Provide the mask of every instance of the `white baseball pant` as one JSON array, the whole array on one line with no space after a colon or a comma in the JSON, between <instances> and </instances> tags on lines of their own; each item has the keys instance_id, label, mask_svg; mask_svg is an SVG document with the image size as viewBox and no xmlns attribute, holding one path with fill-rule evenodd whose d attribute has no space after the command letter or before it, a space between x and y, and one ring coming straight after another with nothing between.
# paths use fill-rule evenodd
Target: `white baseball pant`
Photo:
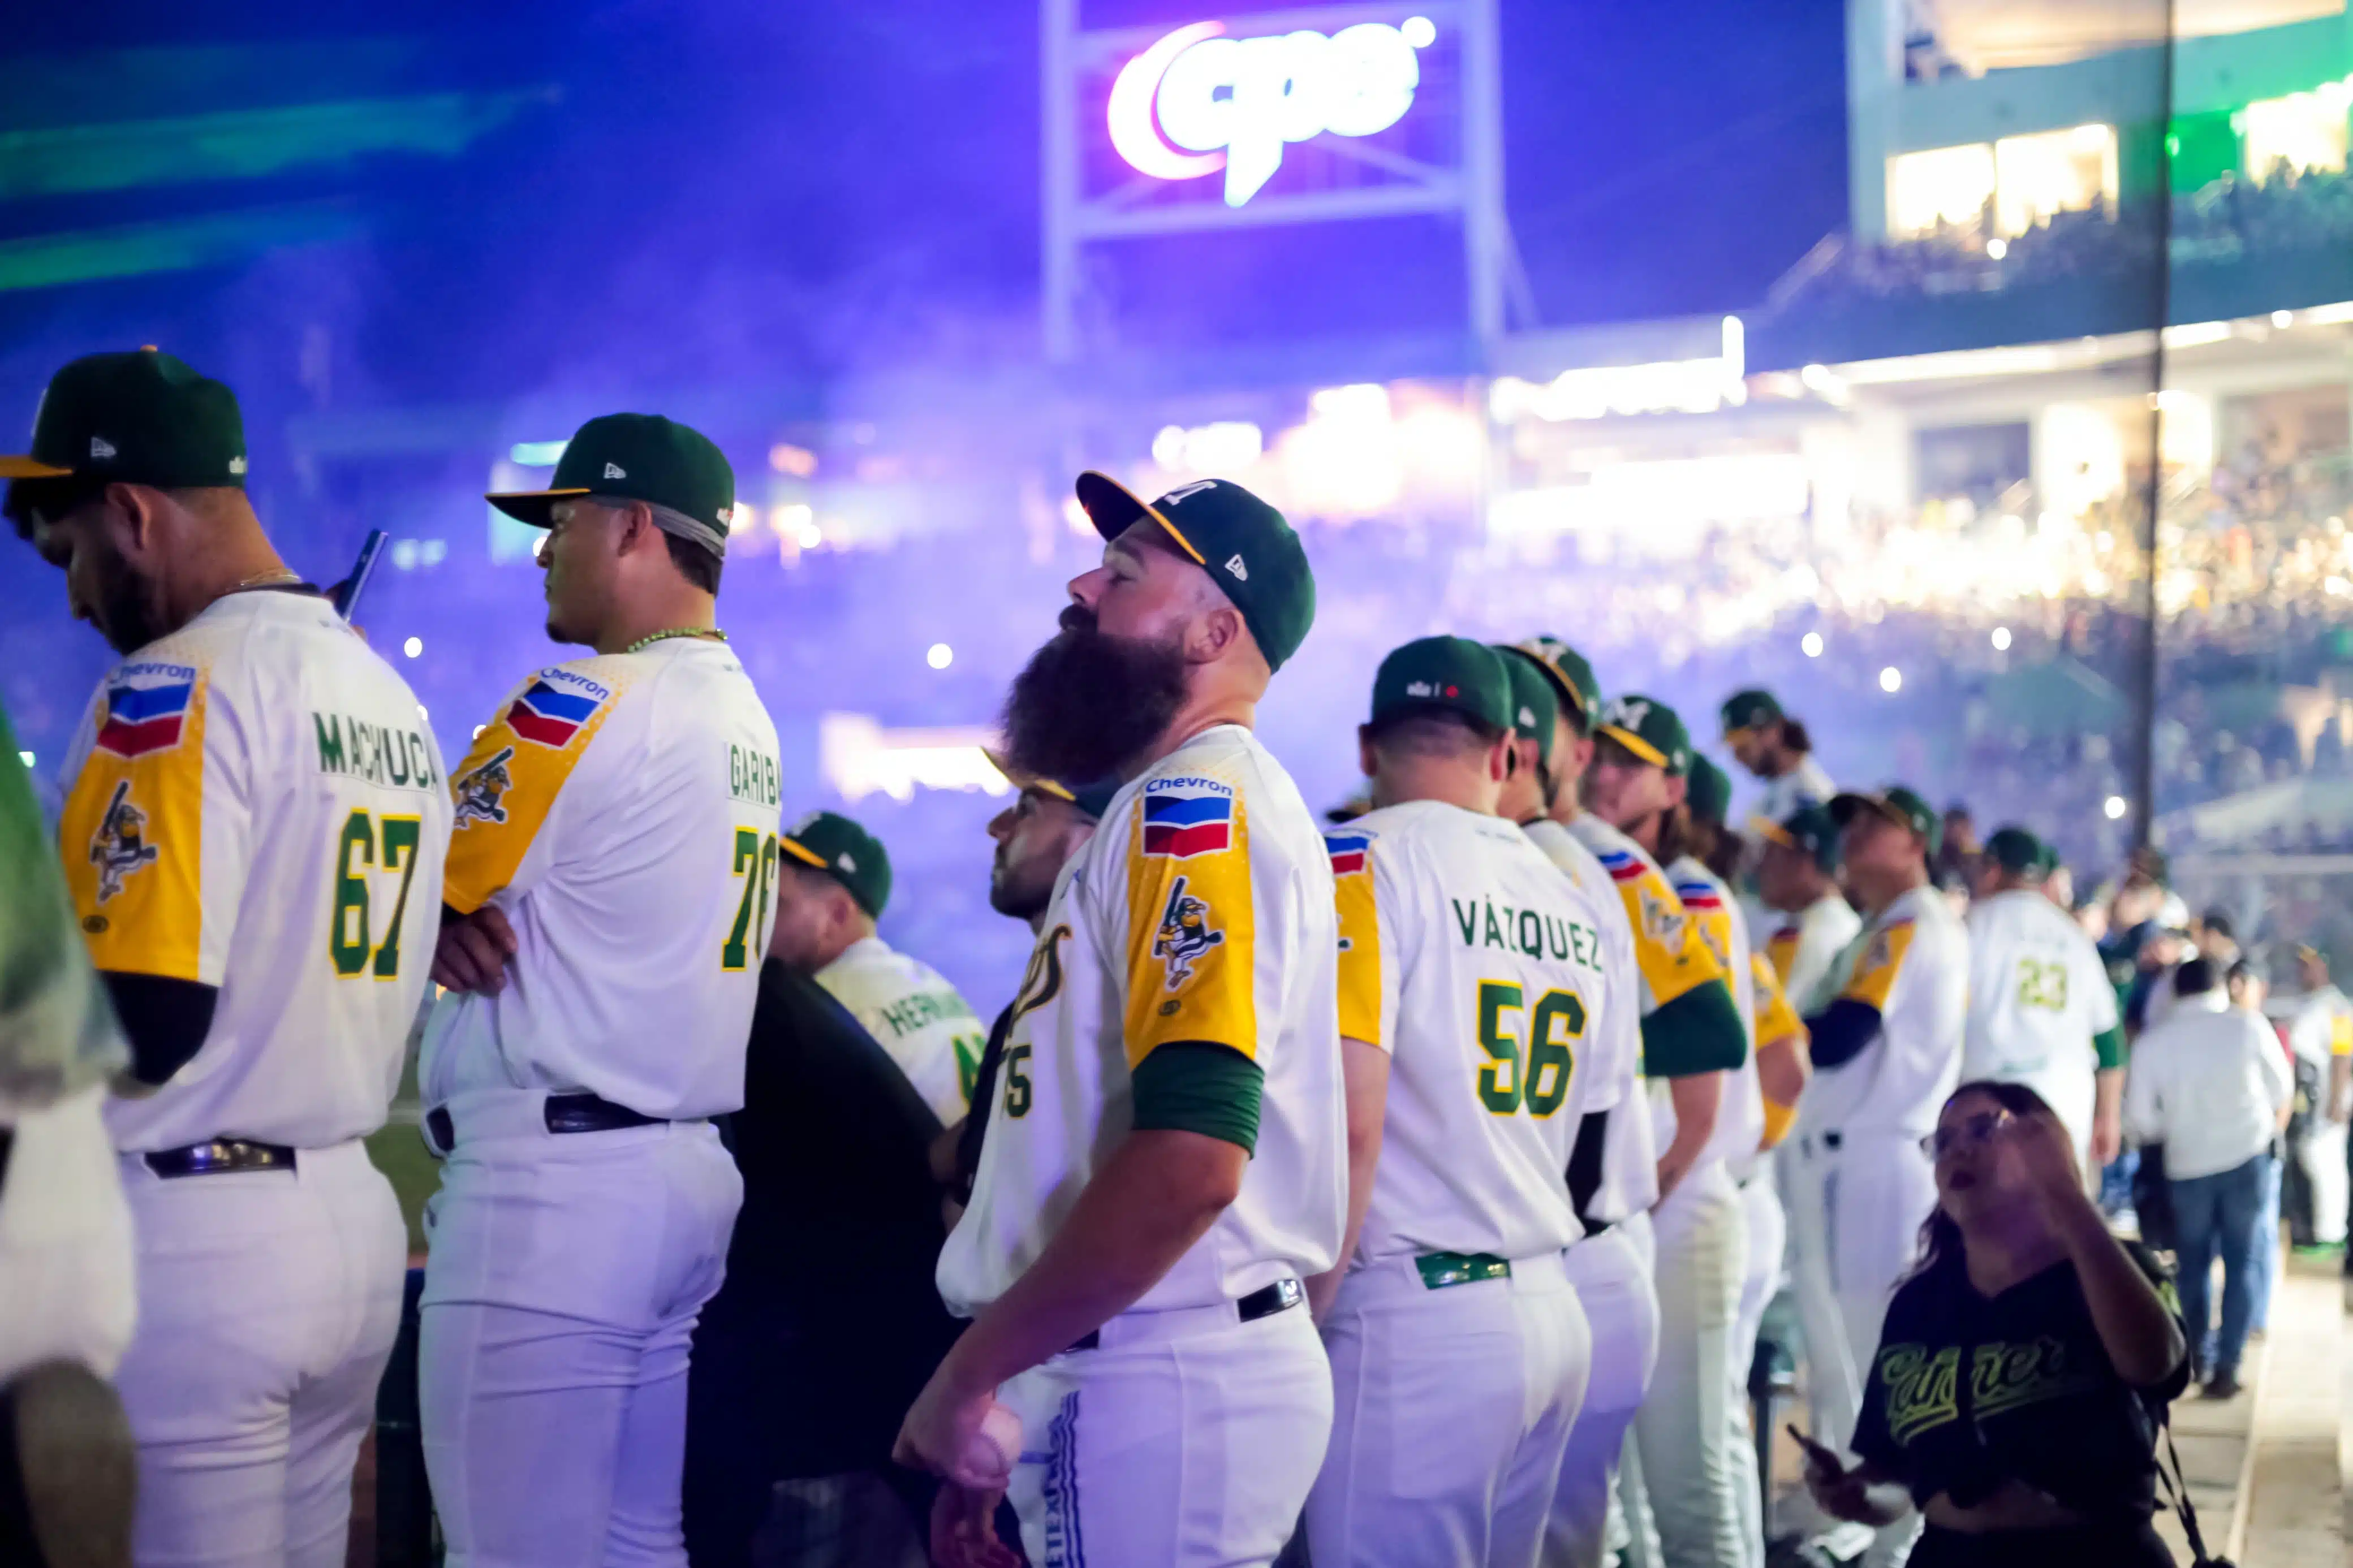
<instances>
[{"instance_id":1,"label":"white baseball pant","mask_svg":"<svg viewBox=\"0 0 2353 1568\"><path fill-rule=\"evenodd\" d=\"M1733 1441L1746 1446L1754 1472L1755 1435L1748 1384L1764 1314L1785 1276L1787 1222L1770 1163L1755 1171L1739 1189L1746 1235L1746 1268L1739 1297L1731 1357ZM1751 1483L1742 1489L1742 1537L1749 1544L1748 1568L1764 1568L1765 1510L1760 1487L1752 1474Z\"/></svg>"},{"instance_id":2,"label":"white baseball pant","mask_svg":"<svg viewBox=\"0 0 2353 1568\"><path fill-rule=\"evenodd\" d=\"M1936 1203L1932 1163L1917 1137L1894 1131L1795 1133L1782 1151L1796 1292L1804 1338L1812 1431L1818 1440L1842 1450L1852 1439L1863 1387L1894 1288L1917 1258L1920 1229ZM1921 1525L1916 1513L1877 1532L1866 1563L1900 1563Z\"/></svg>"},{"instance_id":3,"label":"white baseball pant","mask_svg":"<svg viewBox=\"0 0 2353 1568\"><path fill-rule=\"evenodd\" d=\"M1656 1239L1656 1282L1661 1312L1660 1352L1650 1391L1633 1422L1644 1483L1666 1568L1721 1568L1746 1563L1748 1554L1742 1535L1744 1490L1752 1495L1757 1486L1753 1448L1735 1439L1733 1344L1747 1256L1739 1193L1720 1160L1690 1172L1651 1215Z\"/></svg>"},{"instance_id":4,"label":"white baseball pant","mask_svg":"<svg viewBox=\"0 0 2353 1568\"><path fill-rule=\"evenodd\" d=\"M24 1111L7 1128L14 1144L0 1187L0 1387L34 1365L57 1361L75 1363L111 1378L132 1335L136 1297L132 1222L111 1137L101 1118L106 1086L95 1085L42 1109Z\"/></svg>"},{"instance_id":5,"label":"white baseball pant","mask_svg":"<svg viewBox=\"0 0 2353 1568\"><path fill-rule=\"evenodd\" d=\"M1588 1321L1591 1349L1591 1370L1583 1404L1570 1427L1540 1560L1549 1568L1598 1568L1605 1557L1614 1480L1630 1425L1649 1386L1658 1351L1660 1314L1649 1258L1650 1220L1644 1214L1570 1246L1564 1256L1564 1269Z\"/></svg>"},{"instance_id":6,"label":"white baseball pant","mask_svg":"<svg viewBox=\"0 0 2353 1568\"><path fill-rule=\"evenodd\" d=\"M683 1565L681 1493L690 1339L701 1308L720 1287L742 1179L711 1123L699 1121L559 1135L545 1131L540 1094L501 1090L452 1103L458 1138L427 1215L429 1253L420 1321L420 1392L424 1456L452 1568Z\"/></svg>"},{"instance_id":7,"label":"white baseball pant","mask_svg":"<svg viewBox=\"0 0 2353 1568\"><path fill-rule=\"evenodd\" d=\"M1271 1563L1293 1532L1324 1454L1332 1422L1333 1379L1323 1344L1303 1305L1240 1323L1230 1302L1215 1306L1124 1314L1103 1325L1097 1348L1063 1352L1010 1380L997 1393L1023 1422L1022 1449L1008 1488L1031 1568L1246 1568Z\"/></svg>"},{"instance_id":8,"label":"white baseball pant","mask_svg":"<svg viewBox=\"0 0 2353 1568\"><path fill-rule=\"evenodd\" d=\"M1332 1439L1304 1512L1310 1562L1321 1568L1535 1568L1572 1423L1585 1395L1592 1346L1588 1327L1558 1252L1512 1261L1510 1277L1429 1289L1410 1256L1388 1259L1346 1275L1323 1330L1335 1388Z\"/></svg>"},{"instance_id":9,"label":"white baseball pant","mask_svg":"<svg viewBox=\"0 0 2353 1568\"><path fill-rule=\"evenodd\" d=\"M390 1185L357 1141L297 1152L294 1168L161 1178L135 1153L117 1160L138 1237L139 1323L115 1382L139 1449L139 1493L132 1550L141 1568L341 1568L346 1554L353 1465L398 1329L407 1237Z\"/></svg>"},{"instance_id":10,"label":"white baseball pant","mask_svg":"<svg viewBox=\"0 0 2353 1568\"><path fill-rule=\"evenodd\" d=\"M2325 1246L2342 1244L2347 1240L2348 1205L2348 1124L2316 1115L2298 1147L2297 1156L2311 1194L2313 1212L2313 1237L2316 1243Z\"/></svg>"}]
</instances>

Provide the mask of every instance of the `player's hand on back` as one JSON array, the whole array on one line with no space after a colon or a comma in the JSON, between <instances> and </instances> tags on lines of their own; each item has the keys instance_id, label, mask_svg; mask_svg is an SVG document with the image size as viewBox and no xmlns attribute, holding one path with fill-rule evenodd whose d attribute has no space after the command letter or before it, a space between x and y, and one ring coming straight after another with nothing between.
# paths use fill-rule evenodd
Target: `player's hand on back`
<instances>
[{"instance_id":1,"label":"player's hand on back","mask_svg":"<svg viewBox=\"0 0 2353 1568\"><path fill-rule=\"evenodd\" d=\"M441 927L437 942L431 978L449 991L496 994L505 987L504 967L517 952L518 943L511 923L497 907L486 904L470 914L447 921Z\"/></svg>"}]
</instances>

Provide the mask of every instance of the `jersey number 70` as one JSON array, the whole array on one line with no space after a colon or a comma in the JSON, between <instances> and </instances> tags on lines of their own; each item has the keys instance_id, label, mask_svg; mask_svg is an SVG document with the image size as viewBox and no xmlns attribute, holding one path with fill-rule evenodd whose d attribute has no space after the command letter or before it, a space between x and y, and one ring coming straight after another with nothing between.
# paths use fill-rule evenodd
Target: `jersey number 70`
<instances>
[{"instance_id":1,"label":"jersey number 70","mask_svg":"<svg viewBox=\"0 0 2353 1568\"><path fill-rule=\"evenodd\" d=\"M777 837L769 834L764 842L756 829L740 826L734 830L732 875L745 880L737 910L722 952L723 971L741 971L764 955L771 930L769 916L778 868L779 847Z\"/></svg>"}]
</instances>

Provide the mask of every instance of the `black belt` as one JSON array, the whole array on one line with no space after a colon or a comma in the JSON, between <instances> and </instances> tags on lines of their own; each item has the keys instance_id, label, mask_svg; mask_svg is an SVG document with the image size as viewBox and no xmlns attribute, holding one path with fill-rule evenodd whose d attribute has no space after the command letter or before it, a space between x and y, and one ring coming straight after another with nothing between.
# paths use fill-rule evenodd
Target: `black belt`
<instances>
[{"instance_id":1,"label":"black belt","mask_svg":"<svg viewBox=\"0 0 2353 1568\"><path fill-rule=\"evenodd\" d=\"M227 1137L179 1148L145 1152L142 1159L159 1176L166 1179L239 1172L295 1169L296 1151L290 1147Z\"/></svg>"},{"instance_id":2,"label":"black belt","mask_svg":"<svg viewBox=\"0 0 2353 1568\"><path fill-rule=\"evenodd\" d=\"M548 1133L558 1135L618 1130L659 1124L669 1119L648 1116L585 1091L547 1096L543 1103L543 1123ZM455 1148L454 1122L447 1107L436 1107L426 1113L426 1126L435 1146L445 1151Z\"/></svg>"},{"instance_id":3,"label":"black belt","mask_svg":"<svg viewBox=\"0 0 2353 1568\"><path fill-rule=\"evenodd\" d=\"M1239 1321L1245 1323L1276 1314L1298 1305L1304 1300L1303 1285L1296 1278L1286 1278L1240 1299L1235 1304ZM1068 1348L1071 1352L1100 1348L1100 1329L1085 1334Z\"/></svg>"},{"instance_id":4,"label":"black belt","mask_svg":"<svg viewBox=\"0 0 2353 1568\"><path fill-rule=\"evenodd\" d=\"M1814 1134L1800 1135L1801 1152L1810 1156L1817 1143L1827 1152L1839 1152L1842 1146L1842 1135L1835 1130Z\"/></svg>"}]
</instances>

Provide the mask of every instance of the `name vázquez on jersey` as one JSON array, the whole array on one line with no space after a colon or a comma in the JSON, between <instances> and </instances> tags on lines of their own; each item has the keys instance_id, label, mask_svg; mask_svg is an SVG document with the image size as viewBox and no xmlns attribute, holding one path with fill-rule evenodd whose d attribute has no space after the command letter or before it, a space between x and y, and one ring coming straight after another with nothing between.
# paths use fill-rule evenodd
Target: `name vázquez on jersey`
<instances>
[{"instance_id":1,"label":"name v\u00e1zquez on jersey","mask_svg":"<svg viewBox=\"0 0 2353 1568\"><path fill-rule=\"evenodd\" d=\"M1476 897L1468 900L1449 898L1458 931L1466 948L1490 947L1541 959L1572 962L1589 969L1599 969L1599 935L1578 921L1534 910L1497 904L1491 899Z\"/></svg>"},{"instance_id":2,"label":"name v\u00e1zquez on jersey","mask_svg":"<svg viewBox=\"0 0 2353 1568\"><path fill-rule=\"evenodd\" d=\"M780 804L780 767L774 758L730 742L728 747L731 796L735 799L774 807Z\"/></svg>"},{"instance_id":3,"label":"name v\u00e1zquez on jersey","mask_svg":"<svg viewBox=\"0 0 2353 1568\"><path fill-rule=\"evenodd\" d=\"M353 778L369 784L424 792L439 784L432 764L432 749L420 731L397 729L352 716L312 712L319 773Z\"/></svg>"}]
</instances>

